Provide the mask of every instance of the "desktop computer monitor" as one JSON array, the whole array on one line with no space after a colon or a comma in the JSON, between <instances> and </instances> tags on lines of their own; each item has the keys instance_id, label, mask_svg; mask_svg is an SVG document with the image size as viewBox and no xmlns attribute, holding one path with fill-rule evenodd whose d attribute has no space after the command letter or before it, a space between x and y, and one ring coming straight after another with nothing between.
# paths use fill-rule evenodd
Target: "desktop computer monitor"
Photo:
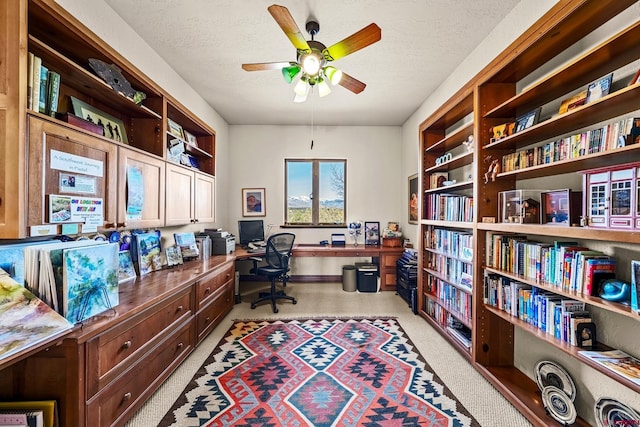
<instances>
[{"instance_id":1,"label":"desktop computer monitor","mask_svg":"<svg viewBox=\"0 0 640 427\"><path fill-rule=\"evenodd\" d=\"M263 241L265 238L264 233L264 229L263 220L238 220L239 244L243 246L247 246L250 242Z\"/></svg>"}]
</instances>

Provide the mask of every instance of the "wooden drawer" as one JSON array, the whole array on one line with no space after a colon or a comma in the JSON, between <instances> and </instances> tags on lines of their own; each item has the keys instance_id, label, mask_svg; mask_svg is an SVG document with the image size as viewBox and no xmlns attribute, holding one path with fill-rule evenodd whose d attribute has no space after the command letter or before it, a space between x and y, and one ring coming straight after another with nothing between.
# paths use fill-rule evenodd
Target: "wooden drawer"
<instances>
[{"instance_id":1,"label":"wooden drawer","mask_svg":"<svg viewBox=\"0 0 640 427\"><path fill-rule=\"evenodd\" d=\"M220 289L214 294L214 297L209 304L196 313L197 335L196 343L200 343L220 321L233 307L234 295L234 281L230 280Z\"/></svg>"},{"instance_id":2,"label":"wooden drawer","mask_svg":"<svg viewBox=\"0 0 640 427\"><path fill-rule=\"evenodd\" d=\"M182 326L169 335L141 359L115 381L105 388L93 399L87 402L87 426L103 426L122 425L146 400L190 353L193 348L193 321L185 321Z\"/></svg>"},{"instance_id":3,"label":"wooden drawer","mask_svg":"<svg viewBox=\"0 0 640 427\"><path fill-rule=\"evenodd\" d=\"M391 255L383 255L381 258L381 267L384 268L391 268L395 269L397 260L400 258L400 254L395 254Z\"/></svg>"},{"instance_id":4,"label":"wooden drawer","mask_svg":"<svg viewBox=\"0 0 640 427\"><path fill-rule=\"evenodd\" d=\"M216 290L228 281L234 279L234 263L231 262L212 272L197 282L196 287L197 302L196 306L199 310L210 301L216 293Z\"/></svg>"},{"instance_id":5,"label":"wooden drawer","mask_svg":"<svg viewBox=\"0 0 640 427\"><path fill-rule=\"evenodd\" d=\"M191 317L191 301L192 297L191 288L187 288L158 305L151 307L128 321L122 323L103 334L87 342L87 396L91 397L123 371L135 360L139 358L166 335L165 330L186 317Z\"/></svg>"}]
</instances>

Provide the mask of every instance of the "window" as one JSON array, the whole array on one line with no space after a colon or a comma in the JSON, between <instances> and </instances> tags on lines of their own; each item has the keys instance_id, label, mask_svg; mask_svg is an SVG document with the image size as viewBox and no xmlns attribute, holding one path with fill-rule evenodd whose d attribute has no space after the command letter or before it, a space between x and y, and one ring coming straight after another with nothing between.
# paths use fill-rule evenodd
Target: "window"
<instances>
[{"instance_id":1,"label":"window","mask_svg":"<svg viewBox=\"0 0 640 427\"><path fill-rule=\"evenodd\" d=\"M285 223L291 225L305 225L312 226L333 225L344 225L346 221L346 160L306 159L285 159L285 186L286 212Z\"/></svg>"}]
</instances>

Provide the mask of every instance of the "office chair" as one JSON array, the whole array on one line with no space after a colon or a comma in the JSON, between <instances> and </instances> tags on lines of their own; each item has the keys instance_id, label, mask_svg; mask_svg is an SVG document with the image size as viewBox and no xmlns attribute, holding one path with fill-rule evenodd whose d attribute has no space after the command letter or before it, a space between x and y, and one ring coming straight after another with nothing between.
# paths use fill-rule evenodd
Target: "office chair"
<instances>
[{"instance_id":1,"label":"office chair","mask_svg":"<svg viewBox=\"0 0 640 427\"><path fill-rule=\"evenodd\" d=\"M279 233L269 237L266 244L266 252L264 258L266 265L254 267L254 274L265 275L271 282L270 292L263 292L259 293L259 297L250 304L253 310L259 302L270 300L272 304L273 312L277 314L278 310L276 304L276 300L281 299L286 299L292 301L293 305L297 303L295 298L287 295L282 291L276 290L276 281L281 280L284 288L289 277L287 273L290 271L289 263L295 238L295 234L291 233Z\"/></svg>"}]
</instances>

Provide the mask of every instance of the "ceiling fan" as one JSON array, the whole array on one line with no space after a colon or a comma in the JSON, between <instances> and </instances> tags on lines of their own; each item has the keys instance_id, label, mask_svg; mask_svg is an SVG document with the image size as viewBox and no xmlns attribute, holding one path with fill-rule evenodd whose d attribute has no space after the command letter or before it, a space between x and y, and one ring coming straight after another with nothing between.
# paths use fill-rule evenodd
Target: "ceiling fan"
<instances>
[{"instance_id":1,"label":"ceiling fan","mask_svg":"<svg viewBox=\"0 0 640 427\"><path fill-rule=\"evenodd\" d=\"M348 37L328 47L313 38L318 34L320 28L318 22L311 20L307 22L305 28L312 40L306 40L286 7L274 4L267 8L270 13L297 50L297 61L243 64L242 68L247 71L255 71L281 69L283 76L288 83L292 83L295 77L300 74L298 82L294 88L295 95L294 102L304 102L307 98L309 92L314 86L318 87L319 96L325 96L331 92L327 80L334 85L338 84L356 94L365 90L366 84L332 66L327 64L355 52L381 40L381 30L374 22Z\"/></svg>"}]
</instances>

